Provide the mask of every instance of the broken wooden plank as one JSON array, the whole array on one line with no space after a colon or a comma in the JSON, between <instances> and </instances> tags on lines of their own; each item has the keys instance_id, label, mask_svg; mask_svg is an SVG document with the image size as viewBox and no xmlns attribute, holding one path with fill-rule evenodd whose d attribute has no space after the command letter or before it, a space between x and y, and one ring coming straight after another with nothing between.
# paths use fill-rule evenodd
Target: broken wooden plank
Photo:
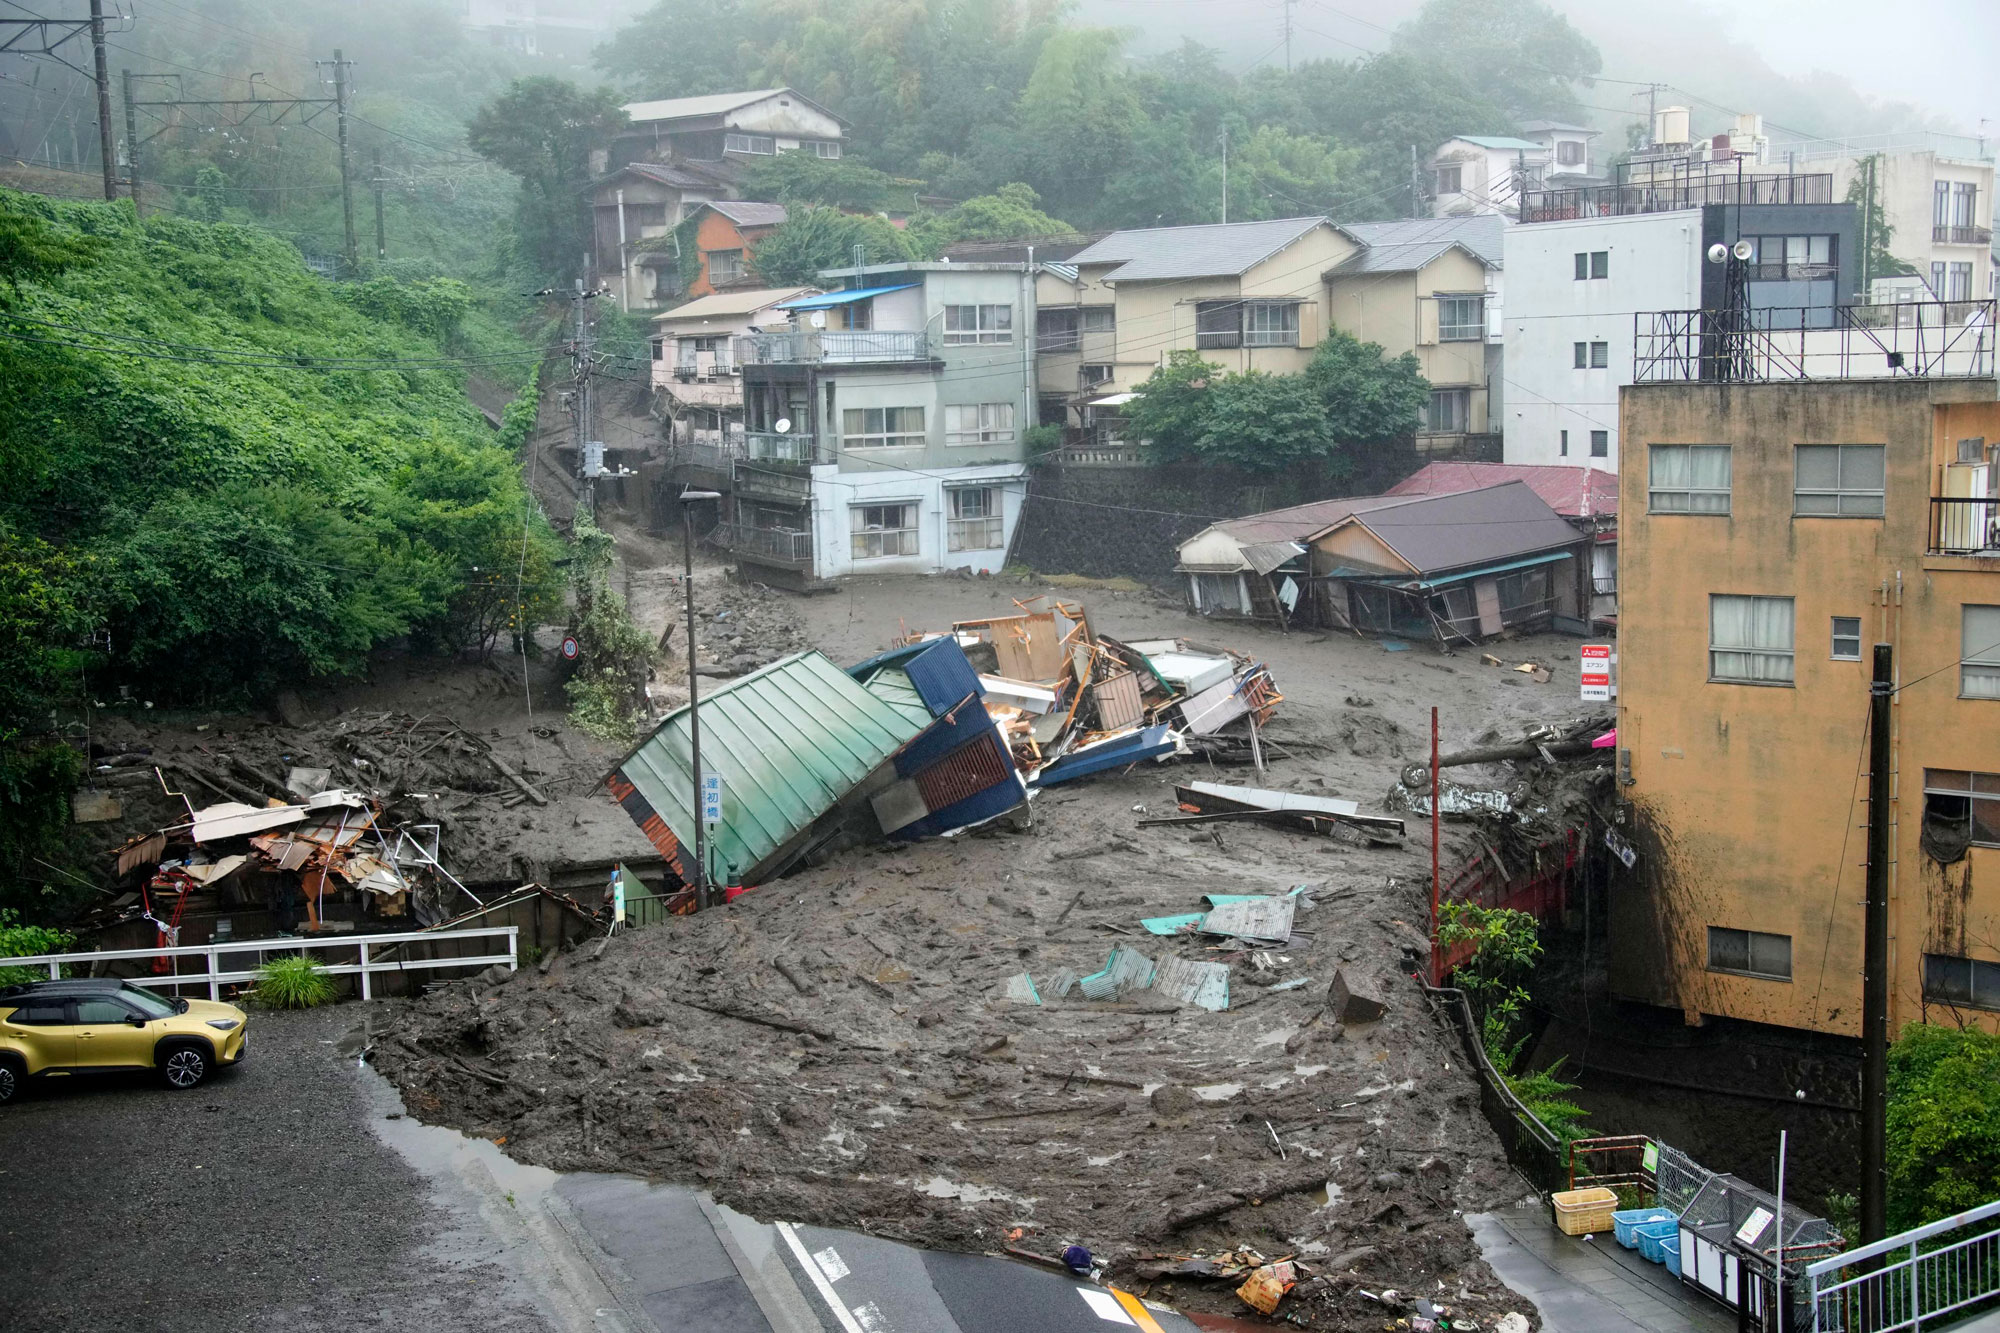
<instances>
[{"instance_id":1,"label":"broken wooden plank","mask_svg":"<svg viewBox=\"0 0 2000 1333\"><path fill-rule=\"evenodd\" d=\"M492 765L538 806L546 806L549 800L510 765L489 749L486 755Z\"/></svg>"}]
</instances>

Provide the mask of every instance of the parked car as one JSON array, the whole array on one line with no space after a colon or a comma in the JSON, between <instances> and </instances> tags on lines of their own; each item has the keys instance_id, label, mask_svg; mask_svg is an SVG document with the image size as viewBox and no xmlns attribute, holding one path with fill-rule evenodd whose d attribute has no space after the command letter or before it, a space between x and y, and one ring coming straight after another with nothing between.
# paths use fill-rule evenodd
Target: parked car
<instances>
[{"instance_id":1,"label":"parked car","mask_svg":"<svg viewBox=\"0 0 2000 1333\"><path fill-rule=\"evenodd\" d=\"M201 1083L215 1067L240 1063L247 1046L247 1014L233 1005L161 995L133 983L113 978L36 981L0 988L0 1105L20 1094L27 1080L150 1068L157 1071L170 1088L185 1090Z\"/></svg>"}]
</instances>

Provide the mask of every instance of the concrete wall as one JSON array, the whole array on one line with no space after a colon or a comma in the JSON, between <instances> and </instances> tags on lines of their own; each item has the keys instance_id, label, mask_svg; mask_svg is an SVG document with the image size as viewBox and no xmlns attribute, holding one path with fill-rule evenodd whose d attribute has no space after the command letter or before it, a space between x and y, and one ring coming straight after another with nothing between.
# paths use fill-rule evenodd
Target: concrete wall
<instances>
[{"instance_id":1,"label":"concrete wall","mask_svg":"<svg viewBox=\"0 0 2000 1333\"><path fill-rule=\"evenodd\" d=\"M904 470L869 473L826 465L813 468L812 518L818 578L837 578L852 574L921 573L960 568L998 573L1003 564L1027 496L1026 470L1016 463L960 468L939 476ZM908 556L855 558L853 536L861 525L860 506L914 503L918 508L918 554ZM954 552L950 550L950 489L969 486L992 489L1004 521L998 546Z\"/></svg>"},{"instance_id":2,"label":"concrete wall","mask_svg":"<svg viewBox=\"0 0 2000 1333\"><path fill-rule=\"evenodd\" d=\"M1950 867L1929 859L1919 843L1924 768L2000 770L2000 702L1957 697L1963 604L2000 604L2000 559L1925 555L1936 465L1962 436L2000 437L2000 410L1991 381L1884 381L1743 386L1645 385L1624 390L1621 416L1631 455L1621 490L1619 750L1630 766L1636 872L1610 892L1610 984L1615 993L1687 1012L1858 1035L1862 940L1863 750L1869 663L1830 659L1830 617L1860 617L1864 644L1894 643L1902 687L1893 711L1892 1026L1924 1016L1920 969L1925 951L2000 961L2000 849L1975 848ZM1709 682L1709 594L1716 592L1794 597L1796 682L1790 687ZM1885 519L1793 517L1794 448L1801 443L1885 443L1887 452ZM1729 515L1650 514L1645 450L1662 443L1727 443L1733 451ZM1707 970L1708 926L1790 936L1792 979L1769 980ZM1966 1012L1967 1019L1992 1028L1993 1014Z\"/></svg>"},{"instance_id":3,"label":"concrete wall","mask_svg":"<svg viewBox=\"0 0 2000 1333\"><path fill-rule=\"evenodd\" d=\"M1524 464L1588 464L1590 431L1609 431L1609 455L1595 464L1615 471L1620 456L1619 388L1633 382L1634 318L1637 312L1694 308L1700 304L1702 211L1694 209L1647 215L1517 225L1505 232L1505 267L1508 289L1505 316L1505 461ZM1608 278L1575 280L1574 254L1609 250ZM1609 365L1603 369L1574 369L1573 343L1606 341ZM1568 431L1568 454L1562 454L1563 432Z\"/></svg>"}]
</instances>

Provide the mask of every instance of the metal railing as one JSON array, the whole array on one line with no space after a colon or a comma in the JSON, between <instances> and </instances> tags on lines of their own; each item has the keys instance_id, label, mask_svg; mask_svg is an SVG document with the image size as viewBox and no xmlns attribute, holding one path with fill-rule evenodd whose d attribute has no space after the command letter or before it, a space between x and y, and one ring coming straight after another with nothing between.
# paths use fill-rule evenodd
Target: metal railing
<instances>
[{"instance_id":1,"label":"metal railing","mask_svg":"<svg viewBox=\"0 0 2000 1333\"><path fill-rule=\"evenodd\" d=\"M806 329L748 335L736 339L735 357L739 364L854 363L917 361L931 359L930 339L924 331L874 330L821 330Z\"/></svg>"},{"instance_id":2,"label":"metal railing","mask_svg":"<svg viewBox=\"0 0 2000 1333\"><path fill-rule=\"evenodd\" d=\"M1806 1266L1804 1295L1809 1304L1811 1333L1892 1333L1950 1324L1974 1307L2000 1298L2000 1201L1996 1201Z\"/></svg>"},{"instance_id":3,"label":"metal railing","mask_svg":"<svg viewBox=\"0 0 2000 1333\"><path fill-rule=\"evenodd\" d=\"M1833 201L1832 174L1748 174L1732 164L1663 162L1624 164L1615 183L1580 187L1523 190L1518 220L1527 223L1638 215L1694 208L1708 204L1825 204Z\"/></svg>"},{"instance_id":4,"label":"metal railing","mask_svg":"<svg viewBox=\"0 0 2000 1333\"><path fill-rule=\"evenodd\" d=\"M1640 312L1635 317L1634 383L1707 382L1795 382L1815 380L1981 378L1995 375L1994 301L1906 302L1883 305Z\"/></svg>"},{"instance_id":5,"label":"metal railing","mask_svg":"<svg viewBox=\"0 0 2000 1333\"><path fill-rule=\"evenodd\" d=\"M1951 225L1933 224L1933 243L1942 243L1985 246L1991 244L1993 233L1989 227L1962 225Z\"/></svg>"},{"instance_id":6,"label":"metal railing","mask_svg":"<svg viewBox=\"0 0 2000 1333\"><path fill-rule=\"evenodd\" d=\"M763 528L737 523L718 523L706 539L722 549L781 565L810 568L814 562L811 532L779 528Z\"/></svg>"},{"instance_id":7,"label":"metal railing","mask_svg":"<svg viewBox=\"0 0 2000 1333\"><path fill-rule=\"evenodd\" d=\"M738 460L734 465L732 477L733 488L739 495L761 495L789 504L803 505L809 502L812 488L811 473L796 468L764 467Z\"/></svg>"},{"instance_id":8,"label":"metal railing","mask_svg":"<svg viewBox=\"0 0 2000 1333\"><path fill-rule=\"evenodd\" d=\"M1989 497L1932 497L1928 553L1935 555L2000 555L2000 499Z\"/></svg>"},{"instance_id":9,"label":"metal railing","mask_svg":"<svg viewBox=\"0 0 2000 1333\"><path fill-rule=\"evenodd\" d=\"M753 462L808 464L834 461L829 457L823 456L816 439L810 434L763 432L746 432L744 456Z\"/></svg>"},{"instance_id":10,"label":"metal railing","mask_svg":"<svg viewBox=\"0 0 2000 1333\"><path fill-rule=\"evenodd\" d=\"M482 968L503 963L512 971L518 968L518 926L497 926L319 938L272 938L217 942L202 945L55 954L0 958L0 966L47 967L51 979L60 977L64 966L94 968L107 962L172 960L175 970L124 979L151 988L205 986L210 1000L219 1000L221 986L253 981L267 954L358 950L358 962L325 964L325 971L332 976L358 976L361 999L372 999L371 977L379 973L424 971L458 967ZM503 937L506 951L467 957L420 959L371 957L371 950L412 943ZM202 971L179 971L179 959L202 960ZM246 956L257 961L247 969L237 965Z\"/></svg>"}]
</instances>

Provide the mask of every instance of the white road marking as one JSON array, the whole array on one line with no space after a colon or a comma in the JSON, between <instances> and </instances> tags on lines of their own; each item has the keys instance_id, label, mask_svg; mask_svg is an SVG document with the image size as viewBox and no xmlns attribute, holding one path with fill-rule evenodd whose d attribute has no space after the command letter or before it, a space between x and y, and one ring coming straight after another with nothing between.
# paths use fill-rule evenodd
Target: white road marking
<instances>
[{"instance_id":1,"label":"white road marking","mask_svg":"<svg viewBox=\"0 0 2000 1333\"><path fill-rule=\"evenodd\" d=\"M828 1280L835 1283L849 1275L851 1271L838 1254L834 1247L830 1246L820 1251L813 1253L812 1257L826 1275Z\"/></svg>"},{"instance_id":2,"label":"white road marking","mask_svg":"<svg viewBox=\"0 0 2000 1333\"><path fill-rule=\"evenodd\" d=\"M1101 1320L1135 1328L1135 1323L1111 1293L1083 1287L1076 1287L1077 1293Z\"/></svg>"},{"instance_id":3,"label":"white road marking","mask_svg":"<svg viewBox=\"0 0 2000 1333\"><path fill-rule=\"evenodd\" d=\"M865 1333L891 1333L890 1325L875 1303L869 1302L854 1309L853 1313L864 1329Z\"/></svg>"},{"instance_id":4,"label":"white road marking","mask_svg":"<svg viewBox=\"0 0 2000 1333\"><path fill-rule=\"evenodd\" d=\"M834 1314L844 1333L867 1333L843 1304L798 1237L792 1224L780 1220L774 1226L814 1285L818 1293Z\"/></svg>"}]
</instances>

